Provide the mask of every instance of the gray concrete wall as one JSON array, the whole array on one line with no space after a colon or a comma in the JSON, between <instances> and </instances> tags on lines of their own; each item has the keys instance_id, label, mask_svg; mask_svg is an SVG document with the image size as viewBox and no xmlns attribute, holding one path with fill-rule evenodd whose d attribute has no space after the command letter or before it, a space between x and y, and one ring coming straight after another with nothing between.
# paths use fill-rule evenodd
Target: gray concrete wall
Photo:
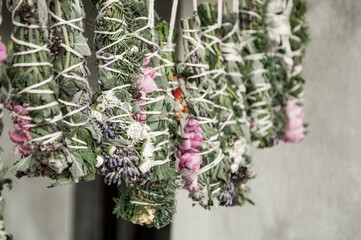
<instances>
[{"instance_id":1,"label":"gray concrete wall","mask_svg":"<svg viewBox=\"0 0 361 240\"><path fill-rule=\"evenodd\" d=\"M254 152L254 171L258 177L252 181L252 198L257 206L248 205L242 208L217 209L216 211L206 212L198 207L191 207L191 200L187 199L187 194L183 192L178 195L178 213L175 218L172 235L172 240L210 240L223 239L272 240L361 240L361 149L360 145L361 137L361 60L361 2L357 0L309 0L308 20L312 34L312 41L309 45L304 76L307 80L305 109L306 119L310 124L309 133L304 142L298 145L289 145L281 144L273 149ZM190 14L189 8L183 10Z\"/></svg>"}]
</instances>

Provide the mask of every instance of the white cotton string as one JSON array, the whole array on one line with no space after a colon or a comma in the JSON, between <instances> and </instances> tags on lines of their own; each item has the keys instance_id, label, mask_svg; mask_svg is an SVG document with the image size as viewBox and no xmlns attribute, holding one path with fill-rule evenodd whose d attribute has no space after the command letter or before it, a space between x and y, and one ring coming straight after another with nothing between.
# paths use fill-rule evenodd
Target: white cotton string
<instances>
[{"instance_id":1,"label":"white cotton string","mask_svg":"<svg viewBox=\"0 0 361 240\"><path fill-rule=\"evenodd\" d=\"M53 79L53 77L52 76L48 78L48 79L41 82L28 87L23 89L24 90L19 91L18 94L27 93L31 93L38 94L38 92L43 92L43 94L52 94L55 92L51 90L34 90L34 89L42 86L52 81Z\"/></svg>"},{"instance_id":2,"label":"white cotton string","mask_svg":"<svg viewBox=\"0 0 361 240\"><path fill-rule=\"evenodd\" d=\"M100 11L100 13L103 13L108 7L109 6L113 3L117 3L121 5L122 5L122 1L121 3L120 0L110 0L106 2L105 2L103 7Z\"/></svg>"},{"instance_id":3,"label":"white cotton string","mask_svg":"<svg viewBox=\"0 0 361 240\"><path fill-rule=\"evenodd\" d=\"M84 59L84 56L76 51L72 48L69 46L62 43L59 45L67 51L70 52L76 56L81 59Z\"/></svg>"},{"instance_id":4,"label":"white cotton string","mask_svg":"<svg viewBox=\"0 0 361 240\"><path fill-rule=\"evenodd\" d=\"M64 76L64 74L70 72L70 71L79 67L83 65L84 63L85 62L80 62L77 64L75 64L65 69L60 72L59 72L55 78L56 81L59 78Z\"/></svg>"},{"instance_id":5,"label":"white cotton string","mask_svg":"<svg viewBox=\"0 0 361 240\"><path fill-rule=\"evenodd\" d=\"M54 28L58 26L65 25L67 25L81 32L84 32L84 28L83 30L82 28L77 26L74 24L72 23L82 21L83 19L82 17L80 18L68 20L65 20L62 18L53 13L54 12L49 11L49 13L52 17L58 21L58 22L54 24L49 28Z\"/></svg>"},{"instance_id":6,"label":"white cotton string","mask_svg":"<svg viewBox=\"0 0 361 240\"><path fill-rule=\"evenodd\" d=\"M197 12L197 4L198 6L197 0L193 0L193 11L196 12Z\"/></svg>"},{"instance_id":7,"label":"white cotton string","mask_svg":"<svg viewBox=\"0 0 361 240\"><path fill-rule=\"evenodd\" d=\"M129 202L136 205L151 206L160 206L164 204L156 203L141 202L139 201L131 201Z\"/></svg>"},{"instance_id":8,"label":"white cotton string","mask_svg":"<svg viewBox=\"0 0 361 240\"><path fill-rule=\"evenodd\" d=\"M211 195L213 196L214 195L218 192L221 191L221 188L217 188L216 190L212 191Z\"/></svg>"},{"instance_id":9,"label":"white cotton string","mask_svg":"<svg viewBox=\"0 0 361 240\"><path fill-rule=\"evenodd\" d=\"M89 120L88 118L85 122L81 122L76 124L74 123L69 122L65 120L63 120L64 123L72 127L76 127L83 126L89 122Z\"/></svg>"},{"instance_id":10,"label":"white cotton string","mask_svg":"<svg viewBox=\"0 0 361 240\"><path fill-rule=\"evenodd\" d=\"M155 27L154 20L155 22L154 3L155 0L149 0L149 6L148 21L148 27L152 29Z\"/></svg>"},{"instance_id":11,"label":"white cotton string","mask_svg":"<svg viewBox=\"0 0 361 240\"><path fill-rule=\"evenodd\" d=\"M139 106L143 106L155 103L161 101L165 100L165 96L160 96L154 99L144 98L142 96L141 100L146 100L146 102L138 104Z\"/></svg>"},{"instance_id":12,"label":"white cotton string","mask_svg":"<svg viewBox=\"0 0 361 240\"><path fill-rule=\"evenodd\" d=\"M239 9L240 13L242 13L247 14L251 16L255 17L259 19L262 19L262 17L257 13L253 11L250 11L241 9L240 11Z\"/></svg>"},{"instance_id":13,"label":"white cotton string","mask_svg":"<svg viewBox=\"0 0 361 240\"><path fill-rule=\"evenodd\" d=\"M218 9L217 22L218 28L221 28L222 24L223 10L223 0L218 0Z\"/></svg>"},{"instance_id":14,"label":"white cotton string","mask_svg":"<svg viewBox=\"0 0 361 240\"><path fill-rule=\"evenodd\" d=\"M196 172L191 175L192 177L197 176L208 171L216 166L223 160L224 156L221 152L220 152L215 160L213 161L209 164L202 168L197 172Z\"/></svg>"},{"instance_id":15,"label":"white cotton string","mask_svg":"<svg viewBox=\"0 0 361 240\"><path fill-rule=\"evenodd\" d=\"M170 25L169 33L168 37L167 46L172 48L173 50L174 48L172 42L174 31L176 19L177 12L178 6L178 0L173 0L172 10L171 14Z\"/></svg>"},{"instance_id":16,"label":"white cotton string","mask_svg":"<svg viewBox=\"0 0 361 240\"><path fill-rule=\"evenodd\" d=\"M54 132L56 133L49 134L42 137L37 138L29 140L31 141L29 142L37 142L45 140L47 140L42 143L45 145L46 145L46 144L54 142L55 140L62 136L62 132Z\"/></svg>"},{"instance_id":17,"label":"white cotton string","mask_svg":"<svg viewBox=\"0 0 361 240\"><path fill-rule=\"evenodd\" d=\"M239 0L233 0L232 11L237 13L239 10ZM238 17L237 18L238 20Z\"/></svg>"}]
</instances>

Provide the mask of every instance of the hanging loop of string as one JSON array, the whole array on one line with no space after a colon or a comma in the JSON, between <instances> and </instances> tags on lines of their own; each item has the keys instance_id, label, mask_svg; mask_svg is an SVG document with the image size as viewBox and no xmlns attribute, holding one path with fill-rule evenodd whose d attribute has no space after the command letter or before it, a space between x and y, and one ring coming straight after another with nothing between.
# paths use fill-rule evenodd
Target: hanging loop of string
<instances>
[{"instance_id":1,"label":"hanging loop of string","mask_svg":"<svg viewBox=\"0 0 361 240\"><path fill-rule=\"evenodd\" d=\"M177 13L178 4L178 0L173 0L173 4L172 9L170 23L170 28L167 42L167 46L172 48L173 50L174 48L172 42L175 26L176 19Z\"/></svg>"}]
</instances>

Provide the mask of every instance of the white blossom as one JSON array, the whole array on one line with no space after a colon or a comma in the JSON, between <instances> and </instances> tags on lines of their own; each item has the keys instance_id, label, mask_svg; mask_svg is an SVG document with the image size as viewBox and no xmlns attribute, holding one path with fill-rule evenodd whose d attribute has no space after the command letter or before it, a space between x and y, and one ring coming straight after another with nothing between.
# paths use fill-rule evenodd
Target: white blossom
<instances>
[{"instance_id":1,"label":"white blossom","mask_svg":"<svg viewBox=\"0 0 361 240\"><path fill-rule=\"evenodd\" d=\"M128 139L131 139L133 144L137 143L140 141L148 138L150 128L145 124L139 123L141 122L133 121L128 127L127 131Z\"/></svg>"},{"instance_id":2,"label":"white blossom","mask_svg":"<svg viewBox=\"0 0 361 240\"><path fill-rule=\"evenodd\" d=\"M98 168L102 165L103 165L104 162L104 158L102 156L98 155L97 156L96 161L97 159L96 166Z\"/></svg>"},{"instance_id":3,"label":"white blossom","mask_svg":"<svg viewBox=\"0 0 361 240\"><path fill-rule=\"evenodd\" d=\"M152 157L154 153L154 147L153 143L149 137L145 143L144 150L143 148L142 156L145 158L152 158Z\"/></svg>"},{"instance_id":4,"label":"white blossom","mask_svg":"<svg viewBox=\"0 0 361 240\"><path fill-rule=\"evenodd\" d=\"M232 173L235 173L238 169L238 168L244 161L245 160L243 156L247 151L247 143L245 139L243 138L238 140L237 140L232 147L228 148L227 152L228 152L231 159L233 159L233 164L231 165L231 169Z\"/></svg>"},{"instance_id":5,"label":"white blossom","mask_svg":"<svg viewBox=\"0 0 361 240\"><path fill-rule=\"evenodd\" d=\"M104 104L100 103L101 104L97 104L96 109L96 110L100 112L104 112L106 108Z\"/></svg>"},{"instance_id":6,"label":"white blossom","mask_svg":"<svg viewBox=\"0 0 361 240\"><path fill-rule=\"evenodd\" d=\"M130 52L134 53L138 53L139 52L139 48L135 45L133 45L130 50Z\"/></svg>"},{"instance_id":7,"label":"white blossom","mask_svg":"<svg viewBox=\"0 0 361 240\"><path fill-rule=\"evenodd\" d=\"M112 108L122 106L125 104L118 98L117 98L112 90L108 90L110 91L102 92L104 93L100 96L99 96L97 100L100 104L97 104L104 106L104 109Z\"/></svg>"},{"instance_id":8,"label":"white blossom","mask_svg":"<svg viewBox=\"0 0 361 240\"><path fill-rule=\"evenodd\" d=\"M139 166L139 170L143 173L144 173L150 170L154 165L154 160L152 159L154 152L154 147L153 143L150 138L148 138L144 145L143 152L142 150L142 155L145 161Z\"/></svg>"},{"instance_id":9,"label":"white blossom","mask_svg":"<svg viewBox=\"0 0 361 240\"><path fill-rule=\"evenodd\" d=\"M91 110L91 116L99 122L103 122L104 119L103 114L95 110Z\"/></svg>"},{"instance_id":10,"label":"white blossom","mask_svg":"<svg viewBox=\"0 0 361 240\"><path fill-rule=\"evenodd\" d=\"M234 173L236 173L239 168L239 164L235 163L234 163L229 167L231 168L231 172Z\"/></svg>"}]
</instances>

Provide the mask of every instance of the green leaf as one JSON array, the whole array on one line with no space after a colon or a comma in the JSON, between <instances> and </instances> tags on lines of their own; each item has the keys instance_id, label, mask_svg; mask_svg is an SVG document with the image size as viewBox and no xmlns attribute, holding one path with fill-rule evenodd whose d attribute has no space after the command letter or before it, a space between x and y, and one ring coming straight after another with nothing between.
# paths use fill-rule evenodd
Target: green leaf
<instances>
[{"instance_id":1,"label":"green leaf","mask_svg":"<svg viewBox=\"0 0 361 240\"><path fill-rule=\"evenodd\" d=\"M31 162L34 160L31 154L30 156L26 157L26 158L21 160L14 165L11 169L12 172L26 172L30 167Z\"/></svg>"},{"instance_id":2,"label":"green leaf","mask_svg":"<svg viewBox=\"0 0 361 240\"><path fill-rule=\"evenodd\" d=\"M69 157L72 156L71 158L73 162L69 170L70 170L72 177L76 180L86 175L86 172L84 170L84 162L82 157L79 153L75 152L72 152Z\"/></svg>"},{"instance_id":3,"label":"green leaf","mask_svg":"<svg viewBox=\"0 0 361 240\"><path fill-rule=\"evenodd\" d=\"M92 150L88 149L81 149L83 150L79 150L78 152L83 159L88 162L91 166L95 166L96 164L96 156Z\"/></svg>"},{"instance_id":4,"label":"green leaf","mask_svg":"<svg viewBox=\"0 0 361 240\"><path fill-rule=\"evenodd\" d=\"M74 41L74 50L81 54L81 55L85 56L89 56L91 55L91 51L87 42L87 39L80 33L75 33Z\"/></svg>"}]
</instances>

